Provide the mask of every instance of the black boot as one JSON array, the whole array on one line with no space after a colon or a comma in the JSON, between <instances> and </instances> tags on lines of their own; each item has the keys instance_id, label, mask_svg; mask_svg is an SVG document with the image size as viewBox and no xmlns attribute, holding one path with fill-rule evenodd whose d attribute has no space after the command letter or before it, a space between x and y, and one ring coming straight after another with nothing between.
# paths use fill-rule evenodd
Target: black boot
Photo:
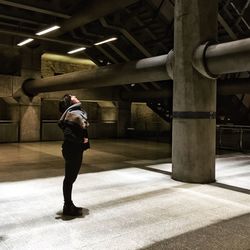
<instances>
[{"instance_id":1,"label":"black boot","mask_svg":"<svg viewBox=\"0 0 250 250\"><path fill-rule=\"evenodd\" d=\"M63 211L63 215L74 216L82 216L82 209L81 207L77 207L73 204L68 205L64 204Z\"/></svg>"},{"instance_id":2,"label":"black boot","mask_svg":"<svg viewBox=\"0 0 250 250\"><path fill-rule=\"evenodd\" d=\"M74 208L75 209L82 213L83 208L81 207L76 207L74 204L72 205Z\"/></svg>"}]
</instances>

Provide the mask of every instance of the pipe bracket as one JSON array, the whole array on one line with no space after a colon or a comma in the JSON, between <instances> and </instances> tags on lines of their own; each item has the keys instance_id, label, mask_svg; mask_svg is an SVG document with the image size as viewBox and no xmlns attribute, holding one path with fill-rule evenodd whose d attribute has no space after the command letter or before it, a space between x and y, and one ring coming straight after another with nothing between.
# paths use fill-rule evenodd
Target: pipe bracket
<instances>
[{"instance_id":1,"label":"pipe bracket","mask_svg":"<svg viewBox=\"0 0 250 250\"><path fill-rule=\"evenodd\" d=\"M186 119L216 119L216 112L212 111L209 112L205 111L174 111L173 114L173 118Z\"/></svg>"},{"instance_id":2,"label":"pipe bracket","mask_svg":"<svg viewBox=\"0 0 250 250\"><path fill-rule=\"evenodd\" d=\"M210 41L209 41L204 44L200 45L194 52L193 57L192 64L195 69L204 76L210 79L217 79L218 77L218 75L213 74L209 69L206 60L206 52L209 46L215 43Z\"/></svg>"},{"instance_id":3,"label":"pipe bracket","mask_svg":"<svg viewBox=\"0 0 250 250\"><path fill-rule=\"evenodd\" d=\"M172 51L171 49L167 55L166 62L166 69L169 76L173 81L174 62L174 53L173 48Z\"/></svg>"}]
</instances>

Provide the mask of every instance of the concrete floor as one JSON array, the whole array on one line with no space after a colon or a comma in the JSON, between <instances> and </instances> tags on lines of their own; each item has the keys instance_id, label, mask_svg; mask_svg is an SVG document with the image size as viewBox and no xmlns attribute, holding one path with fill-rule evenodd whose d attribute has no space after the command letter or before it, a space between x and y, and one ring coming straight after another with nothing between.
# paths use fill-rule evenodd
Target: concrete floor
<instances>
[{"instance_id":1,"label":"concrete floor","mask_svg":"<svg viewBox=\"0 0 250 250\"><path fill-rule=\"evenodd\" d=\"M84 207L84 216L80 218L65 217L61 216L62 202L62 195L61 188L63 177L63 161L61 155L59 142L42 143L0 144L0 249L94 249L98 250L149 249L159 250L164 249L250 249L250 154L225 154L218 156L216 165L217 171L217 182L209 185L189 184L175 181L170 178L171 166L169 156L170 149L168 144L142 141L122 140L92 140L92 149L85 153L83 167L74 187L74 199L76 204Z\"/></svg>"}]
</instances>

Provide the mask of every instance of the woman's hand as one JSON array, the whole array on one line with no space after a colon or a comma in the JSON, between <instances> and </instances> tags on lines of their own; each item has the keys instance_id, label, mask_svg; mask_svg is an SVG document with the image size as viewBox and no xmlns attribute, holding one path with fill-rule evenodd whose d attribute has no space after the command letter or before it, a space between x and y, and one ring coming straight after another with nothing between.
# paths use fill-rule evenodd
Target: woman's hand
<instances>
[{"instance_id":1,"label":"woman's hand","mask_svg":"<svg viewBox=\"0 0 250 250\"><path fill-rule=\"evenodd\" d=\"M84 138L83 144L84 142L84 144L88 143L89 139L88 141L88 138Z\"/></svg>"}]
</instances>

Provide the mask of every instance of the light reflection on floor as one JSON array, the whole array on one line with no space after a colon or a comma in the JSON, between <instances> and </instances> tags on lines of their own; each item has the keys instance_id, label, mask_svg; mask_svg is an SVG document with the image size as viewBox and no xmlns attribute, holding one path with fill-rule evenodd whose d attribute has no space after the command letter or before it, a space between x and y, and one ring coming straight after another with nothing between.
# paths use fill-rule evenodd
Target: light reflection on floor
<instances>
[{"instance_id":1,"label":"light reflection on floor","mask_svg":"<svg viewBox=\"0 0 250 250\"><path fill-rule=\"evenodd\" d=\"M92 149L84 155L84 164L74 188L74 199L77 204L85 207L86 214L81 218L66 218L61 216L62 200L61 186L63 178L63 163L60 150L60 143L56 142L47 143L1 144L0 149L0 249L95 249L99 250L112 249L219 249L250 249L250 196L246 192L249 187L249 176L250 168L248 163L250 155L235 154L219 156L216 162L217 174L217 183L225 186L191 184L174 181L170 178L171 166L169 152L170 147L163 143L159 143L122 140L97 140L92 142ZM233 185L239 185L239 191L234 191Z\"/></svg>"}]
</instances>

